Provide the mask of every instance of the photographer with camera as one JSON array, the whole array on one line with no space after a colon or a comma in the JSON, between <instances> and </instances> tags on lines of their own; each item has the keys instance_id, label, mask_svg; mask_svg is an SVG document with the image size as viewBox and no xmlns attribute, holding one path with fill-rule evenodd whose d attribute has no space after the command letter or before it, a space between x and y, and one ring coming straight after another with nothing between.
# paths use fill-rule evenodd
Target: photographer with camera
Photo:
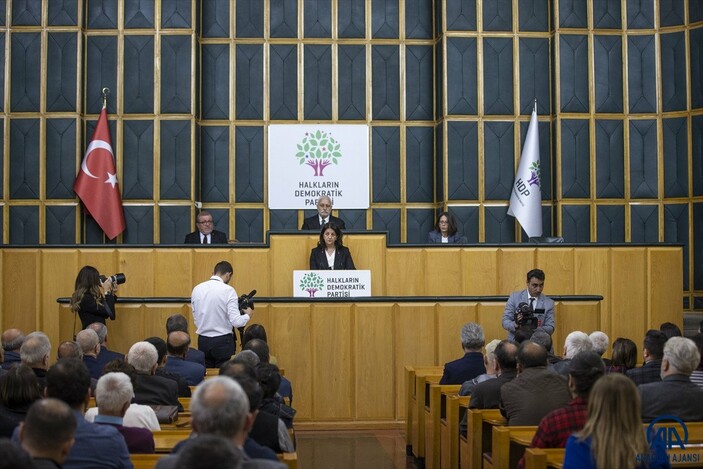
<instances>
[{"instance_id":1,"label":"photographer with camera","mask_svg":"<svg viewBox=\"0 0 703 469\"><path fill-rule=\"evenodd\" d=\"M539 269L532 269L527 274L527 289L511 293L505 308L502 320L502 326L508 333L508 340L514 340L516 330L523 328L530 329L533 333L535 329L542 329L549 334L553 334L555 326L554 307L554 301L542 294L545 280L545 273Z\"/></svg>"},{"instance_id":2,"label":"photographer with camera","mask_svg":"<svg viewBox=\"0 0 703 469\"><path fill-rule=\"evenodd\" d=\"M191 300L194 321L197 329L198 339L198 349L205 354L205 362L207 368L218 367L229 359L235 353L236 343L236 338L233 333L233 328L244 327L250 319L253 313L252 294L244 295L240 299L233 287L229 286L233 273L233 266L228 261L222 261L216 264L212 277L208 280L197 285L192 291Z\"/></svg>"},{"instance_id":3,"label":"photographer with camera","mask_svg":"<svg viewBox=\"0 0 703 469\"><path fill-rule=\"evenodd\" d=\"M91 266L84 266L78 273L75 283L75 289L71 298L71 309L80 316L83 330L95 322L105 324L107 318L115 320L115 307L117 286L126 280L124 274L116 274L108 278L100 275L97 269Z\"/></svg>"}]
</instances>

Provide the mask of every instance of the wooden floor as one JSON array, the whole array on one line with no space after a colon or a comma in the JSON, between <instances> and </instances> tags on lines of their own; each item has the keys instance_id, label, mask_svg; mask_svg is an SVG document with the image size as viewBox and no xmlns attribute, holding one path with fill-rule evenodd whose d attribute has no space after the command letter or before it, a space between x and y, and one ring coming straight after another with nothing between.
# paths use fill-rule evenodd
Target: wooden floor
<instances>
[{"instance_id":1,"label":"wooden floor","mask_svg":"<svg viewBox=\"0 0 703 469\"><path fill-rule=\"evenodd\" d=\"M406 444L404 431L398 430L368 430L346 431L296 431L298 460L300 469L416 469L412 456L406 456Z\"/></svg>"}]
</instances>

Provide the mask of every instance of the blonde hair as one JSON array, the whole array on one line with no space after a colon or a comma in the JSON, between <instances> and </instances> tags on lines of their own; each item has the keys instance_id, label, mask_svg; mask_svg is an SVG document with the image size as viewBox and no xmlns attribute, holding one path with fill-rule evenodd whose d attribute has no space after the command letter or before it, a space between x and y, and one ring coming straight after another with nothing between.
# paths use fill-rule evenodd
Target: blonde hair
<instances>
[{"instance_id":1,"label":"blonde hair","mask_svg":"<svg viewBox=\"0 0 703 469\"><path fill-rule=\"evenodd\" d=\"M635 468L637 455L644 455L649 453L641 418L641 405L639 393L633 381L620 373L611 373L597 380L591 391L588 404L588 421L579 436L581 440L591 438L591 453L598 468L616 468L631 469Z\"/></svg>"}]
</instances>

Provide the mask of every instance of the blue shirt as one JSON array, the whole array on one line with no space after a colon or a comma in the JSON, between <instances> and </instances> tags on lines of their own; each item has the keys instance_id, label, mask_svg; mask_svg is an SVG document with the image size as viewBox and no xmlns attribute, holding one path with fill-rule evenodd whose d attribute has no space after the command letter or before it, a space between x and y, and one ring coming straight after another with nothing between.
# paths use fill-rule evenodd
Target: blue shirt
<instances>
[{"instance_id":1,"label":"blue shirt","mask_svg":"<svg viewBox=\"0 0 703 469\"><path fill-rule=\"evenodd\" d=\"M591 437L585 440L581 440L575 435L571 435L567 441L563 466L564 469L597 469L596 463L591 452ZM664 443L661 439L655 438L651 444L651 452L642 456L642 462L638 461L636 469L660 469L671 468Z\"/></svg>"},{"instance_id":2,"label":"blue shirt","mask_svg":"<svg viewBox=\"0 0 703 469\"><path fill-rule=\"evenodd\" d=\"M103 468L134 468L130 459L128 450L124 439L117 429L111 426L94 424L85 420L83 414L74 410L77 426L74 437L75 441L66 460L63 465L63 469L93 469L98 467Z\"/></svg>"}]
</instances>

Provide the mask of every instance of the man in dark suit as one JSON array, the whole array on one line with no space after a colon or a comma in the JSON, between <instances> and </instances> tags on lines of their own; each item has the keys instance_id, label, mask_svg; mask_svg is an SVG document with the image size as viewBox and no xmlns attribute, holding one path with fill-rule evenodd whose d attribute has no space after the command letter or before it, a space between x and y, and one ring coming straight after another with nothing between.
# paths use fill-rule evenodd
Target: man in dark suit
<instances>
[{"instance_id":1,"label":"man in dark suit","mask_svg":"<svg viewBox=\"0 0 703 469\"><path fill-rule=\"evenodd\" d=\"M188 326L188 320L181 314L176 314L168 317L166 324L166 331L167 337L171 332L178 331L182 331L188 334L189 333ZM184 360L200 364L205 368L205 354L201 351L195 348L189 347Z\"/></svg>"},{"instance_id":2,"label":"man in dark suit","mask_svg":"<svg viewBox=\"0 0 703 469\"><path fill-rule=\"evenodd\" d=\"M206 371L205 367L199 364L187 361L185 359L186 352L190 344L190 339L188 333L181 331L174 331L169 334L167 338L167 360L164 369L168 372L180 376L185 379L189 386L196 386L203 381Z\"/></svg>"},{"instance_id":3,"label":"man in dark suit","mask_svg":"<svg viewBox=\"0 0 703 469\"><path fill-rule=\"evenodd\" d=\"M182 407L178 400L178 386L177 382L171 379L154 375L157 367L158 353L154 344L146 342L137 342L130 349L125 360L135 368L136 372L134 378L134 388L135 402L139 404L150 405L173 405L178 406L182 411Z\"/></svg>"},{"instance_id":4,"label":"man in dark suit","mask_svg":"<svg viewBox=\"0 0 703 469\"><path fill-rule=\"evenodd\" d=\"M318 199L317 206L318 214L312 216L305 219L301 228L301 230L314 230L319 232L324 224L329 222L343 230L345 229L345 225L344 221L337 217L331 215L333 204L332 200L329 196L323 195Z\"/></svg>"},{"instance_id":5,"label":"man in dark suit","mask_svg":"<svg viewBox=\"0 0 703 469\"><path fill-rule=\"evenodd\" d=\"M202 210L196 217L196 224L197 230L186 235L184 242L186 244L228 244L227 235L221 231L214 230L214 223L212 215L209 211Z\"/></svg>"},{"instance_id":6,"label":"man in dark suit","mask_svg":"<svg viewBox=\"0 0 703 469\"><path fill-rule=\"evenodd\" d=\"M100 347L100 351L97 357L97 360L101 369L109 362L113 360L123 360L125 356L121 353L113 351L108 349L108 331L106 325L100 322L96 322L89 325L88 328L94 330L98 336Z\"/></svg>"},{"instance_id":7,"label":"man in dark suit","mask_svg":"<svg viewBox=\"0 0 703 469\"><path fill-rule=\"evenodd\" d=\"M462 327L461 334L461 341L463 350L465 354L462 358L446 363L444 367L444 372L439 384L461 384L478 376L486 372L483 358L482 349L485 343L485 337L482 329L480 325L476 323L467 323Z\"/></svg>"},{"instance_id":8,"label":"man in dark suit","mask_svg":"<svg viewBox=\"0 0 703 469\"><path fill-rule=\"evenodd\" d=\"M114 426L124 438L130 453L154 453L155 447L153 436L150 430L144 428L130 427L123 426L123 418L130 405L134 392L130 377L120 372L111 372L102 376L98 381L96 389L96 402L98 406L98 415L95 416L94 423L104 425Z\"/></svg>"},{"instance_id":9,"label":"man in dark suit","mask_svg":"<svg viewBox=\"0 0 703 469\"><path fill-rule=\"evenodd\" d=\"M78 332L76 336L76 341L81 349L83 356L83 361L88 369L92 378L98 380L102 375L102 367L98 362L97 357L100 350L99 339L94 330L90 329L85 329Z\"/></svg>"},{"instance_id":10,"label":"man in dark suit","mask_svg":"<svg viewBox=\"0 0 703 469\"><path fill-rule=\"evenodd\" d=\"M19 431L19 438L22 448L29 453L33 460L36 468L59 468L67 458L74 441L74 436L76 428L76 418L68 405L60 400L52 398L46 398L38 401L31 406Z\"/></svg>"},{"instance_id":11,"label":"man in dark suit","mask_svg":"<svg viewBox=\"0 0 703 469\"><path fill-rule=\"evenodd\" d=\"M633 380L638 385L661 381L660 371L663 355L664 347L667 340L666 336L662 331L651 329L646 334L644 339L643 352L644 363L642 367L634 368L627 371L627 376Z\"/></svg>"},{"instance_id":12,"label":"man in dark suit","mask_svg":"<svg viewBox=\"0 0 703 469\"><path fill-rule=\"evenodd\" d=\"M12 328L4 331L1 338L4 355L2 366L5 370L14 364L20 362L20 348L25 338L25 337L21 330L14 328Z\"/></svg>"},{"instance_id":13,"label":"man in dark suit","mask_svg":"<svg viewBox=\"0 0 703 469\"><path fill-rule=\"evenodd\" d=\"M700 361L700 354L697 346L691 339L680 337L672 337L665 344L660 368L662 381L639 385L638 389L640 393L642 404L642 418L645 423L663 415L673 415L684 421L703 421L703 389L690 381L690 374L697 368Z\"/></svg>"}]
</instances>

